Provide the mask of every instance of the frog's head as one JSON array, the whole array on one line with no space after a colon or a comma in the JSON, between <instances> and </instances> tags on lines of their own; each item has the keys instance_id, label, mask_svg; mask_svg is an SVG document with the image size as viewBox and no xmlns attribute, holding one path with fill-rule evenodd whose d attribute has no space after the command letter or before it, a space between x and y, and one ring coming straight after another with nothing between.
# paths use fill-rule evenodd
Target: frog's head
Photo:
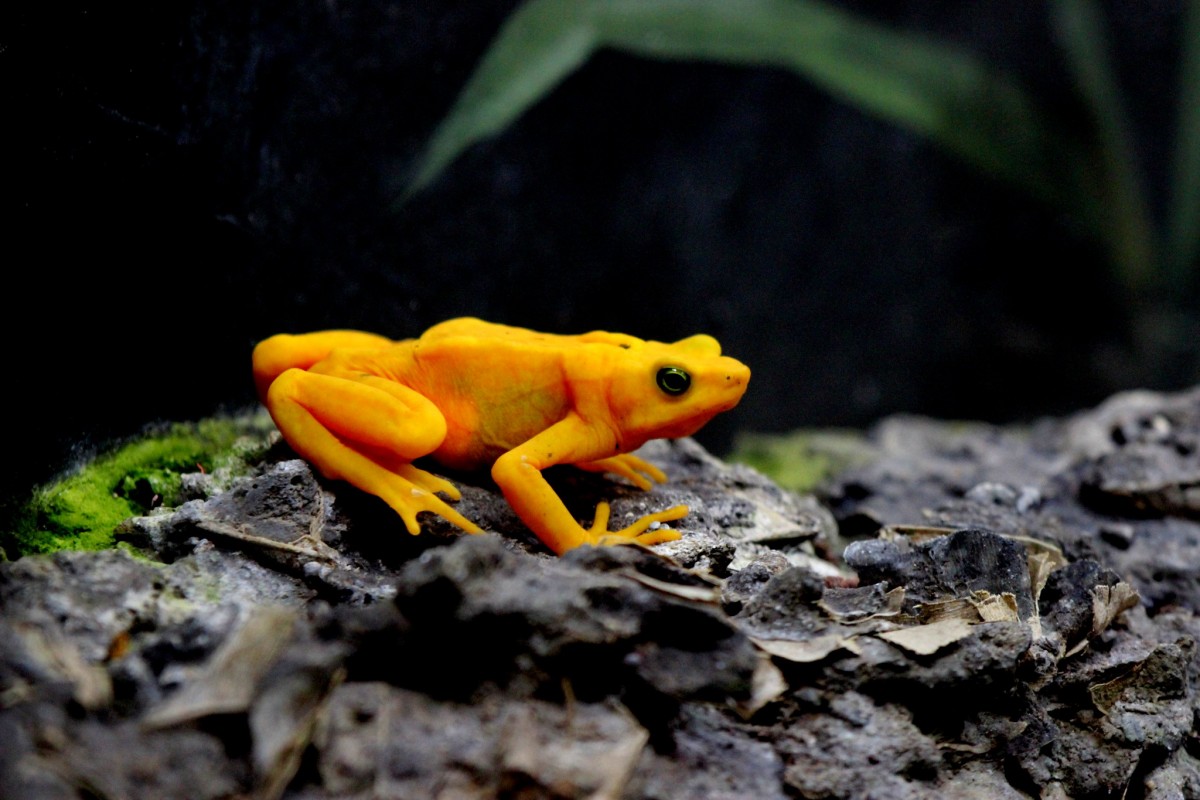
<instances>
[{"instance_id":1,"label":"frog's head","mask_svg":"<svg viewBox=\"0 0 1200 800\"><path fill-rule=\"evenodd\" d=\"M735 407L747 388L751 370L737 360L722 355L719 343L711 336L697 335L672 343L647 341L621 346L623 351L616 359L608 388L609 411L624 447L630 449L652 438L676 438L693 434L717 414Z\"/></svg>"}]
</instances>

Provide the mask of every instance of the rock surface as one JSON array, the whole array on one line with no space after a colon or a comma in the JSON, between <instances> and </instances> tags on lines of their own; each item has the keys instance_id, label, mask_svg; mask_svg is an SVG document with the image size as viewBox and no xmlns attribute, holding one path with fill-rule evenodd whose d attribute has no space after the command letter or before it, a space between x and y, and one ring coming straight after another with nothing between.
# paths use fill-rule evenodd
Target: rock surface
<instances>
[{"instance_id":1,"label":"rock surface","mask_svg":"<svg viewBox=\"0 0 1200 800\"><path fill-rule=\"evenodd\" d=\"M1196 638L1200 631L1200 390L1171 396L1132 392L1071 418L1015 429L893 417L869 432L870 462L834 478L817 497L786 493L747 467L723 465L689 440L651 445L642 455L666 468L672 481L649 492L567 469L551 476L574 512L586 520L598 498L612 500L614 521L681 502L692 506L680 541L658 546L581 549L555 559L525 530L492 486L461 475L463 513L494 533L467 537L434 518L413 538L383 504L342 485L321 480L280 445L253 474L216 493L203 474L188 478L189 502L123 523L118 537L150 558L114 551L26 558L0 566L0 797L254 798L1019 798L1200 797Z\"/></svg>"}]
</instances>

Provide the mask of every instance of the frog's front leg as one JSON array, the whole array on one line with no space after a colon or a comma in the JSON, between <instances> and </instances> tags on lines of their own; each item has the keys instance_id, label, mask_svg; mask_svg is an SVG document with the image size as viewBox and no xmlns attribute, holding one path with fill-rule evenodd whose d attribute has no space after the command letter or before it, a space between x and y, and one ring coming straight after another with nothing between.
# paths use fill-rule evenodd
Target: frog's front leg
<instances>
[{"instance_id":1,"label":"frog's front leg","mask_svg":"<svg viewBox=\"0 0 1200 800\"><path fill-rule=\"evenodd\" d=\"M591 528L583 528L573 517L540 472L547 467L564 463L583 465L586 470L599 465L595 471L610 471L624 474L629 463L612 456L600 458L605 446L594 431L578 415L573 414L498 458L493 466L492 475L512 507L525 523L551 550L560 555L568 550L584 545L614 544L633 540L643 544L651 544L678 539L681 534L668 528L647 530L652 524L683 518L689 509L681 505L641 517L631 525L618 531L608 531L609 505L603 502L597 505L595 520Z\"/></svg>"},{"instance_id":2,"label":"frog's front leg","mask_svg":"<svg viewBox=\"0 0 1200 800\"><path fill-rule=\"evenodd\" d=\"M369 375L346 376L315 373L289 368L272 381L264 399L274 421L291 447L329 478L345 480L362 490L381 498L400 515L410 533L419 533L418 513L430 510L471 534L482 531L434 494L441 491L456 500L458 491L448 482L412 466L410 461L433 451L445 439L446 421L435 405L420 394L392 381Z\"/></svg>"}]
</instances>

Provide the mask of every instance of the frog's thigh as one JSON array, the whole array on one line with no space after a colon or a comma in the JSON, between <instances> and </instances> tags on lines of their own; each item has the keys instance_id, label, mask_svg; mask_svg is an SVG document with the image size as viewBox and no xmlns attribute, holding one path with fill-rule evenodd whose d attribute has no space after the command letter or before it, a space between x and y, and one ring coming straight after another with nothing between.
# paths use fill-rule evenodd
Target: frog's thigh
<instances>
[{"instance_id":1,"label":"frog's thigh","mask_svg":"<svg viewBox=\"0 0 1200 800\"><path fill-rule=\"evenodd\" d=\"M268 391L267 406L290 442L291 438L286 427L289 423L302 424L303 420L295 414L295 407L305 410L315 422L343 439L372 448L377 448L408 461L430 453L440 445L446 434L446 421L434 404L418 393L399 384L372 376L354 378L306 372L301 370L288 370L274 381Z\"/></svg>"},{"instance_id":2,"label":"frog's thigh","mask_svg":"<svg viewBox=\"0 0 1200 800\"><path fill-rule=\"evenodd\" d=\"M391 340L379 335L353 330L330 330L304 334L278 334L262 341L254 349L252 356L253 374L260 398L264 400L270 385L279 375L291 368L306 369L327 357L333 350L341 348L372 348L379 349L395 344Z\"/></svg>"},{"instance_id":3,"label":"frog's thigh","mask_svg":"<svg viewBox=\"0 0 1200 800\"><path fill-rule=\"evenodd\" d=\"M405 464L392 465L394 469L381 465L376 459L382 452L377 449L368 454L357 449L356 436L363 432L345 422L344 408L338 403L361 402L367 409L380 405L386 410L397 411L388 402L402 405L411 398L358 381L289 369L273 383L268 394L268 408L285 438L294 449L329 478L342 479L382 499L401 516L410 532L417 533L420 527L415 516L423 511L433 512L471 534L481 530L432 493L444 489L445 482ZM437 418L444 432L444 421L439 413Z\"/></svg>"}]
</instances>

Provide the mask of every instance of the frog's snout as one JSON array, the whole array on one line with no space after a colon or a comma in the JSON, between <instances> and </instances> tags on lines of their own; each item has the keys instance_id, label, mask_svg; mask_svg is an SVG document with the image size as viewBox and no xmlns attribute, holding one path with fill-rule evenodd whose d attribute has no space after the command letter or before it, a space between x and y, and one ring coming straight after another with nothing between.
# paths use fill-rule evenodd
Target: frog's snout
<instances>
[{"instance_id":1,"label":"frog's snout","mask_svg":"<svg viewBox=\"0 0 1200 800\"><path fill-rule=\"evenodd\" d=\"M747 389L750 376L750 371L747 366L732 358L723 358L724 376L724 387L728 404L724 410L728 410L736 406Z\"/></svg>"}]
</instances>

